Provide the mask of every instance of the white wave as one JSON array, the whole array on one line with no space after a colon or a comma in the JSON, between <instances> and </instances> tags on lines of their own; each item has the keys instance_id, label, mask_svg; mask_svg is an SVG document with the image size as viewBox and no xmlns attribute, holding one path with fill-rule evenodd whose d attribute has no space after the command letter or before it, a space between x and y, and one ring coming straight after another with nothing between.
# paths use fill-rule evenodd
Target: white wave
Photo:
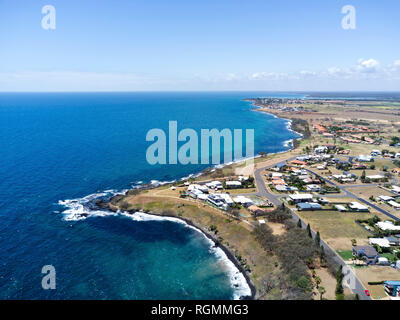
<instances>
[{"instance_id":1,"label":"white wave","mask_svg":"<svg viewBox=\"0 0 400 320\"><path fill-rule=\"evenodd\" d=\"M182 224L186 227L190 228L201 234L206 240L209 244L210 248L210 252L216 256L218 260L222 262L229 276L231 284L234 289L234 299L237 300L244 296L251 296L251 290L244 276L231 260L228 257L224 251L219 247L215 247L215 243L208 237L199 229L193 226L178 218L170 217L166 217L149 214L141 212L135 212L134 214L130 214L126 212L118 212L122 215L130 218L135 221L170 221Z\"/></svg>"},{"instance_id":2,"label":"white wave","mask_svg":"<svg viewBox=\"0 0 400 320\"><path fill-rule=\"evenodd\" d=\"M222 262L228 274L232 287L234 290L234 299L237 300L244 296L251 296L251 290L244 276L221 248L215 247L215 243L199 229L178 218L160 216L138 212L131 214L127 212L114 212L103 210L92 210L87 206L90 202L97 198L110 195L110 193L102 192L104 193L95 193L79 199L66 200L57 202L61 205L65 206L67 209L61 213L65 215L64 220L69 221L76 221L83 220L89 217L101 217L122 215L136 221L169 221L181 224L198 232L203 236L209 244L210 252L216 256L218 260ZM114 190L111 195L116 194Z\"/></svg>"}]
</instances>

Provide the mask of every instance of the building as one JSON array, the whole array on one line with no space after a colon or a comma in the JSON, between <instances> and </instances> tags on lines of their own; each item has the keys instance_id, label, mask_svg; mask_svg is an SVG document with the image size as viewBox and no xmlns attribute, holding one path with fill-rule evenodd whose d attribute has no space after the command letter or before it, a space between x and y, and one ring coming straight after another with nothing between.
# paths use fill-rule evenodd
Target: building
<instances>
[{"instance_id":1,"label":"building","mask_svg":"<svg viewBox=\"0 0 400 320\"><path fill-rule=\"evenodd\" d=\"M362 162L373 162L374 160L372 156L363 155L359 155L357 158L357 161Z\"/></svg>"},{"instance_id":2,"label":"building","mask_svg":"<svg viewBox=\"0 0 400 320\"><path fill-rule=\"evenodd\" d=\"M349 211L347 208L342 205L336 205L333 207L337 208L335 209L341 212L345 212Z\"/></svg>"},{"instance_id":3,"label":"building","mask_svg":"<svg viewBox=\"0 0 400 320\"><path fill-rule=\"evenodd\" d=\"M399 239L395 237L391 236L387 237L384 238L389 242L389 244L392 246L399 246Z\"/></svg>"},{"instance_id":4,"label":"building","mask_svg":"<svg viewBox=\"0 0 400 320\"><path fill-rule=\"evenodd\" d=\"M319 185L313 184L308 185L306 186L306 190L312 192L319 192L321 189Z\"/></svg>"},{"instance_id":5,"label":"building","mask_svg":"<svg viewBox=\"0 0 400 320\"><path fill-rule=\"evenodd\" d=\"M308 202L312 201L313 197L313 195L309 194L292 194L294 195L289 195L288 200L291 201L296 204L299 203L304 202Z\"/></svg>"},{"instance_id":6,"label":"building","mask_svg":"<svg viewBox=\"0 0 400 320\"><path fill-rule=\"evenodd\" d=\"M239 181L226 181L225 184L226 184L226 188L229 189L240 188L242 187L242 183Z\"/></svg>"},{"instance_id":7,"label":"building","mask_svg":"<svg viewBox=\"0 0 400 320\"><path fill-rule=\"evenodd\" d=\"M390 296L395 297L400 297L400 281L385 281L384 284L384 289L386 293Z\"/></svg>"},{"instance_id":8,"label":"building","mask_svg":"<svg viewBox=\"0 0 400 320\"><path fill-rule=\"evenodd\" d=\"M379 181L384 179L385 177L382 175L368 175L370 176L366 176L366 178L372 181Z\"/></svg>"},{"instance_id":9,"label":"building","mask_svg":"<svg viewBox=\"0 0 400 320\"><path fill-rule=\"evenodd\" d=\"M388 259L384 257L378 257L377 264L382 265L390 265L390 263Z\"/></svg>"},{"instance_id":10,"label":"building","mask_svg":"<svg viewBox=\"0 0 400 320\"><path fill-rule=\"evenodd\" d=\"M211 189L220 190L224 189L223 188L223 186L221 182L219 181L213 181L211 182L206 184L207 187Z\"/></svg>"},{"instance_id":11,"label":"building","mask_svg":"<svg viewBox=\"0 0 400 320\"><path fill-rule=\"evenodd\" d=\"M392 188L393 192L398 193L396 194L400 194L400 187L395 185L392 185Z\"/></svg>"},{"instance_id":12,"label":"building","mask_svg":"<svg viewBox=\"0 0 400 320\"><path fill-rule=\"evenodd\" d=\"M387 201L391 201L395 199L394 198L390 196L389 196L382 195L378 197L377 200L387 202Z\"/></svg>"},{"instance_id":13,"label":"building","mask_svg":"<svg viewBox=\"0 0 400 320\"><path fill-rule=\"evenodd\" d=\"M253 205L253 201L250 199L246 197L242 196L238 196L234 198L233 197L233 201L237 203L239 203L245 206L246 207Z\"/></svg>"},{"instance_id":14,"label":"building","mask_svg":"<svg viewBox=\"0 0 400 320\"><path fill-rule=\"evenodd\" d=\"M299 211L308 211L321 210L322 208L322 206L320 204L316 203L304 202L306 203L299 203L296 205Z\"/></svg>"},{"instance_id":15,"label":"building","mask_svg":"<svg viewBox=\"0 0 400 320\"><path fill-rule=\"evenodd\" d=\"M366 263L369 264L375 264L378 258L378 254L376 250L371 246L363 245L365 246L354 246L352 250L353 254L353 256L360 258L365 259Z\"/></svg>"},{"instance_id":16,"label":"building","mask_svg":"<svg viewBox=\"0 0 400 320\"><path fill-rule=\"evenodd\" d=\"M396 210L400 210L400 203L398 203L393 200L387 202L388 204L389 205L396 209Z\"/></svg>"},{"instance_id":17,"label":"building","mask_svg":"<svg viewBox=\"0 0 400 320\"><path fill-rule=\"evenodd\" d=\"M387 239L383 238L369 238L369 244L372 245L378 245L379 247L386 248L390 248L390 243Z\"/></svg>"},{"instance_id":18,"label":"building","mask_svg":"<svg viewBox=\"0 0 400 320\"><path fill-rule=\"evenodd\" d=\"M387 231L385 230L396 231L400 231L400 226L398 226L394 225L391 221L381 221L376 223L376 226L382 230Z\"/></svg>"},{"instance_id":19,"label":"building","mask_svg":"<svg viewBox=\"0 0 400 320\"><path fill-rule=\"evenodd\" d=\"M350 209L354 211L363 212L369 212L369 208L368 207L361 204L357 202L351 202L349 205Z\"/></svg>"},{"instance_id":20,"label":"building","mask_svg":"<svg viewBox=\"0 0 400 320\"><path fill-rule=\"evenodd\" d=\"M318 147L317 147L314 149L314 153L318 154L322 153L326 153L328 151L328 147L324 146L320 146Z\"/></svg>"}]
</instances>

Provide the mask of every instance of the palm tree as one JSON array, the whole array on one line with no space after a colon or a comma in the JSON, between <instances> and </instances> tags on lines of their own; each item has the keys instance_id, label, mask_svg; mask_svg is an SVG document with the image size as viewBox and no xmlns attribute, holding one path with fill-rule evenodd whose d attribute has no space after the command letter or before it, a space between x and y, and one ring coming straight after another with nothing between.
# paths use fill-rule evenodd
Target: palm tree
<instances>
[{"instance_id":1,"label":"palm tree","mask_svg":"<svg viewBox=\"0 0 400 320\"><path fill-rule=\"evenodd\" d=\"M321 301L323 297L323 293L324 294L326 293L326 289L324 287L320 286L318 289L318 291L320 294L320 299Z\"/></svg>"},{"instance_id":2,"label":"palm tree","mask_svg":"<svg viewBox=\"0 0 400 320\"><path fill-rule=\"evenodd\" d=\"M318 276L317 276L314 278L316 283L316 288L319 289L319 285L321 284L321 278Z\"/></svg>"}]
</instances>

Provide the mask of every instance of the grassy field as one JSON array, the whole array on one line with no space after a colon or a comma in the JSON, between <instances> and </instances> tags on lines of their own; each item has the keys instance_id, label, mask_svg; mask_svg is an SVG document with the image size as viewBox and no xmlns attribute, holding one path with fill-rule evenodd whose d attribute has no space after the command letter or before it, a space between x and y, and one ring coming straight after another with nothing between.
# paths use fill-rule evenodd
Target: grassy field
<instances>
[{"instance_id":1,"label":"grassy field","mask_svg":"<svg viewBox=\"0 0 400 320\"><path fill-rule=\"evenodd\" d=\"M352 246L351 239L356 239L358 244L368 243L367 238L370 234L364 229L354 222L357 219L364 219L373 217L373 214L367 213L349 212L327 211L298 211L298 213L315 231L319 231L323 239L336 250L351 250Z\"/></svg>"},{"instance_id":2,"label":"grassy field","mask_svg":"<svg viewBox=\"0 0 400 320\"><path fill-rule=\"evenodd\" d=\"M385 293L382 285L369 285L368 282L375 282L393 280L400 280L400 272L397 270L389 266L369 266L362 268L355 268L355 272L358 278L362 281L366 288L370 291L371 295L374 299L381 299L387 297Z\"/></svg>"}]
</instances>

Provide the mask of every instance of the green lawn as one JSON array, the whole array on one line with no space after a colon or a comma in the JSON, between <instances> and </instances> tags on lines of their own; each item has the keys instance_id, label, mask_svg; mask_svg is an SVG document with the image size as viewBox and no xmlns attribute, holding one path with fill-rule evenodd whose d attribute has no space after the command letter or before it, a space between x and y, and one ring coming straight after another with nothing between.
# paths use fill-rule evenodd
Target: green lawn
<instances>
[{"instance_id":1,"label":"green lawn","mask_svg":"<svg viewBox=\"0 0 400 320\"><path fill-rule=\"evenodd\" d=\"M345 250L341 251L337 251L337 252L342 259L346 261L347 260L351 260L353 256L352 251L350 250Z\"/></svg>"},{"instance_id":2,"label":"green lawn","mask_svg":"<svg viewBox=\"0 0 400 320\"><path fill-rule=\"evenodd\" d=\"M391 262L395 262L397 260L396 256L392 253L383 253L379 255L381 255L381 256L386 258Z\"/></svg>"}]
</instances>

